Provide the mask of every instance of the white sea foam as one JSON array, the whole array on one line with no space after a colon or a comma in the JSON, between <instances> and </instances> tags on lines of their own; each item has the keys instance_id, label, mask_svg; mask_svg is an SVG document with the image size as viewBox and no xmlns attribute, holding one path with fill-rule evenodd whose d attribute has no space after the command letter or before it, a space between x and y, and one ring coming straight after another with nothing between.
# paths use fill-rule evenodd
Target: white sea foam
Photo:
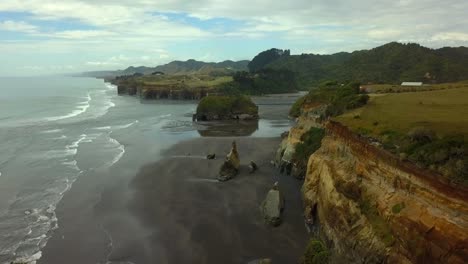
<instances>
[{"instance_id":1,"label":"white sea foam","mask_svg":"<svg viewBox=\"0 0 468 264\"><path fill-rule=\"evenodd\" d=\"M111 166L113 165L121 159L125 152L125 149L123 145L120 145L118 148L120 152L119 153L112 161L110 165Z\"/></svg>"},{"instance_id":2,"label":"white sea foam","mask_svg":"<svg viewBox=\"0 0 468 264\"><path fill-rule=\"evenodd\" d=\"M50 150L46 152L47 159L48 158L65 158L67 157L76 155L79 144L86 139L86 134L81 134L83 135L80 135L79 139L75 141L70 144L65 146L65 149L59 150Z\"/></svg>"},{"instance_id":3,"label":"white sea foam","mask_svg":"<svg viewBox=\"0 0 468 264\"><path fill-rule=\"evenodd\" d=\"M109 167L115 164L116 163L121 159L125 152L125 148L124 145L123 145L115 139L111 137L109 132L109 141L114 144L118 146L117 149L118 147L119 152L109 164Z\"/></svg>"},{"instance_id":4,"label":"white sea foam","mask_svg":"<svg viewBox=\"0 0 468 264\"><path fill-rule=\"evenodd\" d=\"M70 145L67 145L66 148L77 148L82 141L86 139L87 135L85 134L81 134L79 139L74 142Z\"/></svg>"},{"instance_id":5,"label":"white sea foam","mask_svg":"<svg viewBox=\"0 0 468 264\"><path fill-rule=\"evenodd\" d=\"M50 117L46 118L46 121L56 121L73 117L77 116L87 111L87 110L90 106L91 97L90 93L88 93L85 101L78 103L78 104L74 111L73 111L68 114L62 116Z\"/></svg>"},{"instance_id":6,"label":"white sea foam","mask_svg":"<svg viewBox=\"0 0 468 264\"><path fill-rule=\"evenodd\" d=\"M46 130L41 132L41 133L46 134L57 133L63 131L63 129L53 129L49 130Z\"/></svg>"},{"instance_id":7,"label":"white sea foam","mask_svg":"<svg viewBox=\"0 0 468 264\"><path fill-rule=\"evenodd\" d=\"M61 137L57 137L51 138L55 140L58 139L65 139L68 137L64 135L59 136Z\"/></svg>"},{"instance_id":8,"label":"white sea foam","mask_svg":"<svg viewBox=\"0 0 468 264\"><path fill-rule=\"evenodd\" d=\"M62 150L51 150L46 152L46 157L49 159L58 158L62 158L66 157L73 156L77 153L77 149L67 149L69 148Z\"/></svg>"},{"instance_id":9,"label":"white sea foam","mask_svg":"<svg viewBox=\"0 0 468 264\"><path fill-rule=\"evenodd\" d=\"M26 257L22 257L15 259L16 260L11 263L21 263L36 264L37 260L41 259L42 253L43 252L39 251L38 252L31 256Z\"/></svg>"},{"instance_id":10,"label":"white sea foam","mask_svg":"<svg viewBox=\"0 0 468 264\"><path fill-rule=\"evenodd\" d=\"M70 161L62 162L62 165L64 165L77 171L80 171L79 167L77 165L77 161L75 160Z\"/></svg>"},{"instance_id":11,"label":"white sea foam","mask_svg":"<svg viewBox=\"0 0 468 264\"><path fill-rule=\"evenodd\" d=\"M111 128L111 126L102 126L104 127L99 127L91 128L94 130L110 130Z\"/></svg>"},{"instance_id":12,"label":"white sea foam","mask_svg":"<svg viewBox=\"0 0 468 264\"><path fill-rule=\"evenodd\" d=\"M116 129L123 129L128 128L135 124L139 122L140 121L136 120L135 121L125 125L117 126L113 127Z\"/></svg>"},{"instance_id":13,"label":"white sea foam","mask_svg":"<svg viewBox=\"0 0 468 264\"><path fill-rule=\"evenodd\" d=\"M105 83L105 87L106 86L108 90L116 90L117 88L118 87L114 85L109 83Z\"/></svg>"}]
</instances>

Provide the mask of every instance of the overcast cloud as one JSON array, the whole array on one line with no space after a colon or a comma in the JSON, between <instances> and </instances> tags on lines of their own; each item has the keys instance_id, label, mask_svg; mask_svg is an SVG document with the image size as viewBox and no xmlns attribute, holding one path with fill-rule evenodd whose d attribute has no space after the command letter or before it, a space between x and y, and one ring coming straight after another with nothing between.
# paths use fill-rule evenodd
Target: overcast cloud
<instances>
[{"instance_id":1,"label":"overcast cloud","mask_svg":"<svg viewBox=\"0 0 468 264\"><path fill-rule=\"evenodd\" d=\"M336 0L254 1L240 0L236 1L216 0L185 1L181 0L123 0L119 1L73 0L54 1L50 0L1 0L0 7L0 75L30 75L124 68L131 65L142 65L153 66L177 59L185 60L190 58L214 61L249 59L259 52L272 47L291 49L292 53L331 53L371 48L391 41L416 42L428 47L437 48L445 46L468 46L468 0L436 0L374 0L354 1Z\"/></svg>"}]
</instances>

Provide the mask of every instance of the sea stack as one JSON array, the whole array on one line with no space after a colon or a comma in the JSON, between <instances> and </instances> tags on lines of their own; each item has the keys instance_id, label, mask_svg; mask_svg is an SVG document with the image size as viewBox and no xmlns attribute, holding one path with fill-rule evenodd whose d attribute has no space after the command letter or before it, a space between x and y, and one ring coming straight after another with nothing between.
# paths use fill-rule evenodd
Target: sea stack
<instances>
[{"instance_id":1,"label":"sea stack","mask_svg":"<svg viewBox=\"0 0 468 264\"><path fill-rule=\"evenodd\" d=\"M231 150L226 157L226 158L222 166L221 165L220 171L218 177L217 177L219 181L226 181L236 176L238 173L240 165L240 161L239 156L237 149L236 143L237 142L233 141Z\"/></svg>"},{"instance_id":2,"label":"sea stack","mask_svg":"<svg viewBox=\"0 0 468 264\"><path fill-rule=\"evenodd\" d=\"M284 198L278 187L278 182L275 182L273 188L269 190L264 201L263 202L260 208L264 218L265 222L269 225L275 227L281 224L282 220L282 214L284 207Z\"/></svg>"}]
</instances>

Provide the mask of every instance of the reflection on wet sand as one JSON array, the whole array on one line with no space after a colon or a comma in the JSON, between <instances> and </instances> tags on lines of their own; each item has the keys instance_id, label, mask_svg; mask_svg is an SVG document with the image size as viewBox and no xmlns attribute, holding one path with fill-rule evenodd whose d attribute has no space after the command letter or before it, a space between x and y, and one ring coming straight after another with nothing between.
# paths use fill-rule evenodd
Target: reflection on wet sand
<instances>
[{"instance_id":1,"label":"reflection on wet sand","mask_svg":"<svg viewBox=\"0 0 468 264\"><path fill-rule=\"evenodd\" d=\"M209 122L197 122L196 125L198 133L203 137L218 137L241 136L251 136L254 132L258 130L259 126L259 120L240 121L242 120L233 120L235 121Z\"/></svg>"}]
</instances>

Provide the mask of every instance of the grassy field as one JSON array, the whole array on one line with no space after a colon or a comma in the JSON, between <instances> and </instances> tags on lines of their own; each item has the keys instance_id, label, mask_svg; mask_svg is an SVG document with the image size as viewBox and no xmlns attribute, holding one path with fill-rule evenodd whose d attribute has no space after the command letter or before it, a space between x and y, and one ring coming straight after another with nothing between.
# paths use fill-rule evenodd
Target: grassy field
<instances>
[{"instance_id":1,"label":"grassy field","mask_svg":"<svg viewBox=\"0 0 468 264\"><path fill-rule=\"evenodd\" d=\"M177 86L189 88L212 88L220 84L232 81L232 76L224 76L216 77L205 75L162 75L160 76L151 76L139 77L138 81L142 82L146 85L163 86Z\"/></svg>"},{"instance_id":2,"label":"grassy field","mask_svg":"<svg viewBox=\"0 0 468 264\"><path fill-rule=\"evenodd\" d=\"M356 131L378 137L386 132L391 131L403 134L408 132L411 128L421 126L429 128L436 132L439 136L454 134L461 134L468 135L468 86L462 86L455 89L445 89L439 88L438 90L408 93L400 93L378 94L371 95L371 98L366 106L353 110L335 118L337 121L341 122Z\"/></svg>"},{"instance_id":3,"label":"grassy field","mask_svg":"<svg viewBox=\"0 0 468 264\"><path fill-rule=\"evenodd\" d=\"M468 81L461 81L463 82L449 83L424 85L419 87L417 86L414 87L388 84L382 84L362 85L362 87L365 87L368 92L373 93L381 93L404 92L416 92L420 91L439 90L447 89L458 88L468 87Z\"/></svg>"}]
</instances>

